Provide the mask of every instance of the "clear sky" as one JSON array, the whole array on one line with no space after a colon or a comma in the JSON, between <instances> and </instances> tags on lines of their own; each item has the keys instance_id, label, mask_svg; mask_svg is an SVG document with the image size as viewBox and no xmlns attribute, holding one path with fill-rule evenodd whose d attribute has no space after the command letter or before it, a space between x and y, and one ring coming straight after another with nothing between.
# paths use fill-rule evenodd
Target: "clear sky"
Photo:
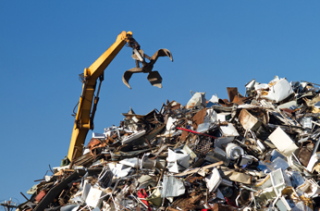
<instances>
[{"instance_id":1,"label":"clear sky","mask_svg":"<svg viewBox=\"0 0 320 211\"><path fill-rule=\"evenodd\" d=\"M205 92L208 100L215 93L221 98L227 98L226 87L238 87L239 91L244 94L244 85L253 78L262 83L268 83L274 76L285 77L290 81L305 80L320 84L320 0L301 1L291 0L272 1L250 0L154 1L0 1L0 70L1 74L0 93L1 98L0 123L0 161L1 165L0 188L0 202L11 197L20 204L26 200L20 195L20 191L24 193L35 184L34 180L43 178L50 165L54 167L59 166L62 158L67 154L74 120L71 114L80 97L82 85L78 77L85 67L89 67L115 40L118 34L123 30L132 31L135 38L140 44L145 53L151 55L162 47L171 50L174 60L173 64L168 58L160 58L155 66L163 78L163 88L152 87L147 80L147 74L136 74L130 79L131 91L121 82L124 71L135 66L131 49L125 46L106 70L100 94L100 100L95 119L95 132L103 132L104 128L114 125L118 126L123 117L121 113L127 112L131 106L137 114L145 114L155 108L159 109L166 100L175 100L185 105L190 98L190 90ZM93 135L90 130L86 141Z\"/></svg>"}]
</instances>

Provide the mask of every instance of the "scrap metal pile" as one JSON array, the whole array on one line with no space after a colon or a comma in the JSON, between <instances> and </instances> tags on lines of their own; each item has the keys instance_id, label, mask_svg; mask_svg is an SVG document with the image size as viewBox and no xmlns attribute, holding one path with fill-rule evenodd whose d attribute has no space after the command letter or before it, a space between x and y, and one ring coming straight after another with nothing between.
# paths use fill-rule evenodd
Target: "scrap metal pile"
<instances>
[{"instance_id":1,"label":"scrap metal pile","mask_svg":"<svg viewBox=\"0 0 320 211\"><path fill-rule=\"evenodd\" d=\"M64 166L53 168L51 176L47 176L27 192L32 195L28 201L20 205L18 210L50 211L111 210L225 210L315 210L320 207L319 187L320 155L318 151L320 140L320 85L308 82L289 82L284 78L276 77L267 84L251 81L245 85L246 93L242 96L236 88L227 88L229 100L214 96L207 101L204 93L196 92L185 106L173 101L167 101L159 111L155 109L145 115L135 114L132 109L127 113L123 114L125 118L119 125L106 128L103 133L93 133L92 138L85 148L83 155Z\"/></svg>"}]
</instances>

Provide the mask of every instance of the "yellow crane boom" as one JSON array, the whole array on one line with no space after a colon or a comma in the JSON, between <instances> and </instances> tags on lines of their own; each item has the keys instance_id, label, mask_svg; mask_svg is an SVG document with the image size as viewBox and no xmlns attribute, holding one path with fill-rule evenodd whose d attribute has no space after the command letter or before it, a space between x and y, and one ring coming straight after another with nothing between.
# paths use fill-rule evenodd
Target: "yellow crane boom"
<instances>
[{"instance_id":1,"label":"yellow crane boom","mask_svg":"<svg viewBox=\"0 0 320 211\"><path fill-rule=\"evenodd\" d=\"M111 62L123 47L127 43L134 41L132 37L132 32L128 32L122 31L117 37L116 41L88 68L85 68L83 73L84 79L83 84L82 93L79 100L78 109L75 117L75 121L72 133L71 140L67 157L71 161L75 158L81 156L84 143L89 129L93 129L93 121L97 104L99 99L99 92L103 76L104 71ZM96 96L94 100L94 95L96 88L98 77L100 79L99 87Z\"/></svg>"}]
</instances>

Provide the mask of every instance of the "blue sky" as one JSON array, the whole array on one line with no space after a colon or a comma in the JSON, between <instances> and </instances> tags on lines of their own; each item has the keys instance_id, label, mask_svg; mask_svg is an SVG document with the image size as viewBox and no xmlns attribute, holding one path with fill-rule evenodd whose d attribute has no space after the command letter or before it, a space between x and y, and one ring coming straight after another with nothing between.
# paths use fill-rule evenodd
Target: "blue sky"
<instances>
[{"instance_id":1,"label":"blue sky","mask_svg":"<svg viewBox=\"0 0 320 211\"><path fill-rule=\"evenodd\" d=\"M115 40L118 34L123 30L132 31L135 38L140 44L145 53L151 55L162 47L171 50L174 60L173 64L168 58L160 58L156 64L154 69L159 71L163 79L163 88L152 87L147 80L147 74L136 74L130 79L131 91L122 82L122 74L135 65L130 48L124 47L105 72L105 80L102 85L99 104L95 119L95 132L103 132L103 128L118 124L124 117L120 114L127 112L131 106L137 114L145 114L155 108L159 109L167 99L186 104L190 98L190 90L205 92L208 100L215 93L221 98L227 98L226 87L238 87L239 91L244 94L244 85L254 77L258 82L268 83L274 76L285 77L290 81L305 80L320 84L320 25L319 0L303 1L290 0L274 1L247 0L203 1L40 1L0 1L0 70L2 80L0 84L1 108L0 135L1 142L0 153L1 174L0 187L0 201L12 198L21 203L25 201L20 192L24 193L35 184L34 180L43 178L50 166L59 166L62 158L67 154L74 120L71 113L80 96L82 85L78 78L78 74L82 73L85 67L89 67ZM93 133L89 131L87 141Z\"/></svg>"}]
</instances>

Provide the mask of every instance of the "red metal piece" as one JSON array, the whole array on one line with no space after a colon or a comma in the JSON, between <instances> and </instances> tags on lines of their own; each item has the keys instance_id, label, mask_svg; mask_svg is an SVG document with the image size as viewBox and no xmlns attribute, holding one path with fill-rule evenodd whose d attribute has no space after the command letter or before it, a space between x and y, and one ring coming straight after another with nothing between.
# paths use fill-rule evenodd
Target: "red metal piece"
<instances>
[{"instance_id":1,"label":"red metal piece","mask_svg":"<svg viewBox=\"0 0 320 211\"><path fill-rule=\"evenodd\" d=\"M234 207L238 208L239 207L235 204L236 203L232 201L226 197L224 197L226 201L227 204Z\"/></svg>"},{"instance_id":2,"label":"red metal piece","mask_svg":"<svg viewBox=\"0 0 320 211\"><path fill-rule=\"evenodd\" d=\"M141 198L147 198L148 196L145 190L146 189L141 188L143 189L140 189L137 193L138 197ZM151 208L146 200L141 200L148 208L149 211L151 211Z\"/></svg>"},{"instance_id":3,"label":"red metal piece","mask_svg":"<svg viewBox=\"0 0 320 211\"><path fill-rule=\"evenodd\" d=\"M38 203L46 194L46 191L43 190L42 189L36 197L35 199Z\"/></svg>"}]
</instances>

